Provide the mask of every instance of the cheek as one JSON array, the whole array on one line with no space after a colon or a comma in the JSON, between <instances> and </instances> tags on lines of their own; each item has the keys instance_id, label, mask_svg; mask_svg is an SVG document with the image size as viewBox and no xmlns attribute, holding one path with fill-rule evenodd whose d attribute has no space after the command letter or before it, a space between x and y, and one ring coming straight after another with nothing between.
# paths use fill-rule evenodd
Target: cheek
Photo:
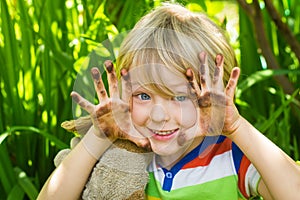
<instances>
[{"instance_id":1,"label":"cheek","mask_svg":"<svg viewBox=\"0 0 300 200\"><path fill-rule=\"evenodd\" d=\"M195 107L192 102L189 102L184 105L181 106L179 114L180 113L181 113L178 120L180 120L180 122L181 126L185 128L189 128L195 125L197 121L197 111Z\"/></svg>"},{"instance_id":2,"label":"cheek","mask_svg":"<svg viewBox=\"0 0 300 200\"><path fill-rule=\"evenodd\" d=\"M138 104L132 103L131 110L131 114L132 120L135 125L141 126L147 122L148 118L148 112L145 106L140 105Z\"/></svg>"}]
</instances>

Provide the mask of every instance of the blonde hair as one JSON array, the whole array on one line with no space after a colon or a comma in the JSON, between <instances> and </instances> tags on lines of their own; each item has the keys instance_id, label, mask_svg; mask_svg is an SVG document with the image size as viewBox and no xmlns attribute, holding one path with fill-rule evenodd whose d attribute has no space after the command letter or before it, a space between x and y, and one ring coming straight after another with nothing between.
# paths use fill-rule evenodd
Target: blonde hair
<instances>
[{"instance_id":1,"label":"blonde hair","mask_svg":"<svg viewBox=\"0 0 300 200\"><path fill-rule=\"evenodd\" d=\"M198 56L201 51L207 52L208 56L208 63L212 75L214 71L215 63L215 58L218 53L224 55L224 83L228 81L231 69L237 64L233 50L226 38L221 28L212 22L206 15L192 12L180 5L167 3L155 9L141 19L129 33L123 42L120 49L119 55L117 59L117 66L129 70L133 69L139 66L151 65L151 70L145 66L143 70L139 70L140 79L148 79L148 83L163 82L156 76L159 76L159 67L158 63L167 67L173 72L181 76L185 76L186 68L192 68L197 75L200 63ZM150 90L161 92L162 88L156 86ZM164 92L170 93L172 91L166 91L166 88L163 88ZM197 81L199 81L197 76Z\"/></svg>"}]
</instances>

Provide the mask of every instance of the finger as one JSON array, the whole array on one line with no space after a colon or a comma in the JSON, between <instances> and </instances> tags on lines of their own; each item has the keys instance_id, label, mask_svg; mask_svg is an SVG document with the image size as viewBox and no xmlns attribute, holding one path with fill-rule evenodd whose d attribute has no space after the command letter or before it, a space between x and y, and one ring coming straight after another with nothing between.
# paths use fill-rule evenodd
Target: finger
<instances>
[{"instance_id":1,"label":"finger","mask_svg":"<svg viewBox=\"0 0 300 200\"><path fill-rule=\"evenodd\" d=\"M220 54L219 53L216 57L215 62L216 65L213 78L213 87L217 89L218 91L222 91L223 93L224 89L223 78L224 70L224 66L223 68L224 62L224 57Z\"/></svg>"},{"instance_id":2,"label":"finger","mask_svg":"<svg viewBox=\"0 0 300 200\"><path fill-rule=\"evenodd\" d=\"M108 60L104 62L104 64L108 73L108 79L109 89L110 97L119 98L118 82L117 78L112 61Z\"/></svg>"},{"instance_id":3,"label":"finger","mask_svg":"<svg viewBox=\"0 0 300 200\"><path fill-rule=\"evenodd\" d=\"M132 126L129 132L129 134L126 134L125 140L126 139L127 139L135 143L136 145L145 149L148 151L151 151L151 147L149 139L142 135Z\"/></svg>"},{"instance_id":4,"label":"finger","mask_svg":"<svg viewBox=\"0 0 300 200\"><path fill-rule=\"evenodd\" d=\"M188 70L187 68L186 75L186 76L191 87L192 93L196 94L198 100L200 98L201 94L201 90L196 80L195 74L194 73L192 69L190 67Z\"/></svg>"},{"instance_id":5,"label":"finger","mask_svg":"<svg viewBox=\"0 0 300 200\"><path fill-rule=\"evenodd\" d=\"M206 52L202 52L199 54L200 64L200 71L199 69L200 77L200 81L201 91L204 92L208 90L209 90L210 83L209 70L207 62L207 54Z\"/></svg>"},{"instance_id":6,"label":"finger","mask_svg":"<svg viewBox=\"0 0 300 200\"><path fill-rule=\"evenodd\" d=\"M101 75L98 69L98 68L95 67L91 69L91 73L94 81L94 87L95 85L97 95L100 102L104 101L108 99L108 96L104 85L102 80Z\"/></svg>"},{"instance_id":7,"label":"finger","mask_svg":"<svg viewBox=\"0 0 300 200\"><path fill-rule=\"evenodd\" d=\"M130 137L127 139L133 142L139 147L143 148L145 150L143 151L150 152L152 151L151 146L149 139L145 138L130 138Z\"/></svg>"},{"instance_id":8,"label":"finger","mask_svg":"<svg viewBox=\"0 0 300 200\"><path fill-rule=\"evenodd\" d=\"M227 96L231 99L235 98L234 97L235 90L238 82L238 80L240 73L240 69L238 67L234 67L231 73L230 78L226 87L226 96Z\"/></svg>"},{"instance_id":9,"label":"finger","mask_svg":"<svg viewBox=\"0 0 300 200\"><path fill-rule=\"evenodd\" d=\"M92 114L94 111L95 105L94 105L80 95L76 92L72 91L74 92L71 92L71 96L74 101L83 109L85 110L90 114Z\"/></svg>"},{"instance_id":10,"label":"finger","mask_svg":"<svg viewBox=\"0 0 300 200\"><path fill-rule=\"evenodd\" d=\"M130 75L127 71L126 69L122 69L121 71L122 81L122 99L126 101L129 101L130 99L130 97L132 93L132 88L130 80Z\"/></svg>"}]
</instances>

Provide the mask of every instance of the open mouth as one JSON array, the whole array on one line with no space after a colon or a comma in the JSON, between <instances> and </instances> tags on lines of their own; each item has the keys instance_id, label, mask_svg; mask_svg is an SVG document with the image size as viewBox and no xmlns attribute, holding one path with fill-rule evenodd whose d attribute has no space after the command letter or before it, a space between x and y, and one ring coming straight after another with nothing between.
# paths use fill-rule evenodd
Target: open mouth
<instances>
[{"instance_id":1,"label":"open mouth","mask_svg":"<svg viewBox=\"0 0 300 200\"><path fill-rule=\"evenodd\" d=\"M152 133L156 134L154 135L165 136L171 135L180 129L178 129L178 127L177 129L167 130L156 130L150 129Z\"/></svg>"}]
</instances>

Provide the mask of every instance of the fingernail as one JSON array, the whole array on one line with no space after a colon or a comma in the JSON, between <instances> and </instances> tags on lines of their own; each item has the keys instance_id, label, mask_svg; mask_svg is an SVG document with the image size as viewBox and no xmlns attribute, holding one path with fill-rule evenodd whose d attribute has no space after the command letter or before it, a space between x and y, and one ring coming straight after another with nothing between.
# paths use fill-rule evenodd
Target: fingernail
<instances>
[{"instance_id":1,"label":"fingernail","mask_svg":"<svg viewBox=\"0 0 300 200\"><path fill-rule=\"evenodd\" d=\"M122 69L121 71L121 75L124 79L125 80L127 81L129 78L129 74L126 69Z\"/></svg>"},{"instance_id":2,"label":"fingernail","mask_svg":"<svg viewBox=\"0 0 300 200\"><path fill-rule=\"evenodd\" d=\"M200 53L199 56L201 64L204 64L205 62L206 57L207 53L203 51L203 52Z\"/></svg>"},{"instance_id":3,"label":"fingernail","mask_svg":"<svg viewBox=\"0 0 300 200\"><path fill-rule=\"evenodd\" d=\"M92 67L91 72L93 79L98 80L99 80L100 76L99 72L98 72L97 68L93 68Z\"/></svg>"},{"instance_id":4,"label":"fingernail","mask_svg":"<svg viewBox=\"0 0 300 200\"><path fill-rule=\"evenodd\" d=\"M74 93L72 91L71 95L72 99L76 102L79 102L79 100L78 96Z\"/></svg>"},{"instance_id":5,"label":"fingernail","mask_svg":"<svg viewBox=\"0 0 300 200\"><path fill-rule=\"evenodd\" d=\"M232 70L232 74L233 78L237 78L239 76L239 72L240 72L239 68L235 68Z\"/></svg>"},{"instance_id":6,"label":"fingernail","mask_svg":"<svg viewBox=\"0 0 300 200\"><path fill-rule=\"evenodd\" d=\"M188 81L193 81L193 74L191 69L189 67L186 72L186 74Z\"/></svg>"},{"instance_id":7,"label":"fingernail","mask_svg":"<svg viewBox=\"0 0 300 200\"><path fill-rule=\"evenodd\" d=\"M111 73L113 69L113 65L112 61L108 60L104 62L104 64L108 72Z\"/></svg>"},{"instance_id":8,"label":"fingernail","mask_svg":"<svg viewBox=\"0 0 300 200\"><path fill-rule=\"evenodd\" d=\"M221 54L217 54L216 57L215 62L218 67L222 62L223 58L223 55Z\"/></svg>"}]
</instances>

